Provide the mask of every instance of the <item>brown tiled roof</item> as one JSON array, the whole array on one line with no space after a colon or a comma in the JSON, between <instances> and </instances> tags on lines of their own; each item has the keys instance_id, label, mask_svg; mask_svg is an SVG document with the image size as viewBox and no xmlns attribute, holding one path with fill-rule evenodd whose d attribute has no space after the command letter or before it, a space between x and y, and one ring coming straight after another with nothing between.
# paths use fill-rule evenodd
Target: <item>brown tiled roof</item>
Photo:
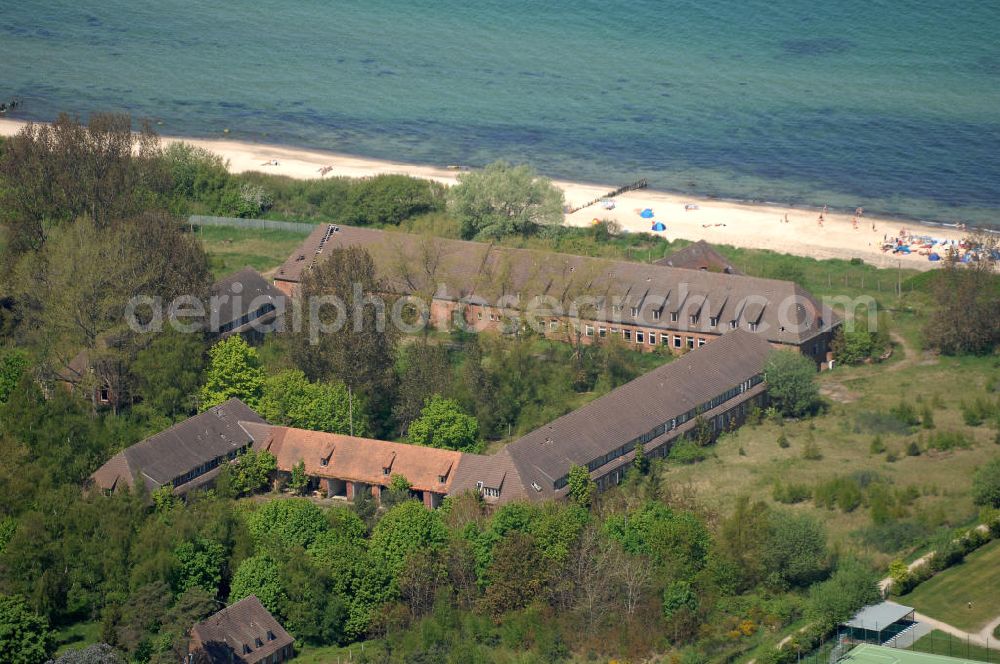
<instances>
[{"instance_id":1,"label":"brown tiled roof","mask_svg":"<svg viewBox=\"0 0 1000 664\"><path fill-rule=\"evenodd\" d=\"M247 267L214 283L211 290L212 295L210 311L213 320L218 320L221 325L238 320L251 312L251 303L257 304L252 309L256 310L266 303L270 303L276 308L283 307L285 295L253 268ZM235 307L239 297L239 308ZM229 296L224 298L219 296Z\"/></svg>"},{"instance_id":2,"label":"brown tiled roof","mask_svg":"<svg viewBox=\"0 0 1000 664\"><path fill-rule=\"evenodd\" d=\"M403 475L416 490L426 490L447 495L464 454L456 451L286 427L246 424L245 428L254 436L254 450L268 450L275 456L279 470L290 471L300 461L304 462L306 474L316 477L329 477L370 484L388 486L392 474ZM446 473L444 481L439 478Z\"/></svg>"},{"instance_id":3,"label":"brown tiled roof","mask_svg":"<svg viewBox=\"0 0 1000 664\"><path fill-rule=\"evenodd\" d=\"M275 653L294 642L293 638L286 631L266 609L256 596L252 595L221 610L200 623L193 626L191 632L192 639L200 644L206 652L226 656L225 648L218 648L221 643L230 649L235 656L233 660L219 659L219 663L233 661L254 664ZM257 645L258 639L262 645Z\"/></svg>"},{"instance_id":4,"label":"brown tiled roof","mask_svg":"<svg viewBox=\"0 0 1000 664\"><path fill-rule=\"evenodd\" d=\"M694 270L706 270L738 275L742 274L723 256L711 245L702 239L688 246L655 262L655 264L663 266Z\"/></svg>"},{"instance_id":5,"label":"brown tiled roof","mask_svg":"<svg viewBox=\"0 0 1000 664\"><path fill-rule=\"evenodd\" d=\"M117 483L123 480L133 487L135 478L141 478L151 491L217 458L239 449L251 442L250 434L240 426L239 421L263 423L263 419L238 399L233 398L202 413L181 422L118 453L91 476L97 486L103 489L114 489Z\"/></svg>"},{"instance_id":6,"label":"brown tiled roof","mask_svg":"<svg viewBox=\"0 0 1000 664\"><path fill-rule=\"evenodd\" d=\"M761 336L741 330L735 330L706 345L654 370L571 412L525 435L506 447L518 470L525 487L538 486L542 497L552 496L554 482L567 474L572 465L584 465L619 448L626 443L710 400L762 372L771 347Z\"/></svg>"},{"instance_id":7,"label":"brown tiled roof","mask_svg":"<svg viewBox=\"0 0 1000 664\"><path fill-rule=\"evenodd\" d=\"M526 307L534 297L549 296L566 305L579 295L595 298L599 311L581 316L657 329L676 329L716 335L728 330L732 320L745 329L751 321L742 315L746 309L759 316L758 332L772 342L799 346L840 321L831 311L824 312L818 300L792 282L632 262L610 260L345 226L322 225L293 253L276 274L274 279L298 283L304 270L336 247L361 246L372 254L382 278L390 292L432 294L437 298L495 303L500 296L512 297L519 307ZM699 307L713 313L690 323L690 307ZM616 297L625 304L619 313L613 312L611 305ZM672 322L667 312L679 312L678 322ZM631 316L631 307L639 307L638 316Z\"/></svg>"}]
</instances>

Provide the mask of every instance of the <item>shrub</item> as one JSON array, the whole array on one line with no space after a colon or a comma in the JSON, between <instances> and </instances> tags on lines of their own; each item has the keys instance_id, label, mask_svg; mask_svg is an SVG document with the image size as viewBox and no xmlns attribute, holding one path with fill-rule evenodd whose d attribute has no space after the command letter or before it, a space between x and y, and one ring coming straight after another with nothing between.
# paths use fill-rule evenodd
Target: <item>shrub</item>
<instances>
[{"instance_id":1,"label":"shrub","mask_svg":"<svg viewBox=\"0 0 1000 664\"><path fill-rule=\"evenodd\" d=\"M690 440L682 440L675 443L668 454L668 459L673 462L680 464L690 464L702 461L707 457L705 450L695 442Z\"/></svg>"},{"instance_id":2,"label":"shrub","mask_svg":"<svg viewBox=\"0 0 1000 664\"><path fill-rule=\"evenodd\" d=\"M786 504L795 504L806 501L812 497L812 490L808 485L792 483L785 484L779 481L775 483L772 492L772 496L775 501Z\"/></svg>"},{"instance_id":3,"label":"shrub","mask_svg":"<svg viewBox=\"0 0 1000 664\"><path fill-rule=\"evenodd\" d=\"M821 460L823 456L818 446L815 442L810 440L804 446L802 455L805 460Z\"/></svg>"},{"instance_id":4,"label":"shrub","mask_svg":"<svg viewBox=\"0 0 1000 664\"><path fill-rule=\"evenodd\" d=\"M910 441L907 446L906 451L907 456L920 456L921 452L920 448L916 441Z\"/></svg>"},{"instance_id":5,"label":"shrub","mask_svg":"<svg viewBox=\"0 0 1000 664\"><path fill-rule=\"evenodd\" d=\"M901 400L899 404L890 410L891 414L908 427L913 427L919 424L920 420L917 415L914 408L906 401Z\"/></svg>"},{"instance_id":6,"label":"shrub","mask_svg":"<svg viewBox=\"0 0 1000 664\"><path fill-rule=\"evenodd\" d=\"M871 454L880 454L885 452L886 448L884 443L880 435L876 435L871 442L869 450Z\"/></svg>"},{"instance_id":7,"label":"shrub","mask_svg":"<svg viewBox=\"0 0 1000 664\"><path fill-rule=\"evenodd\" d=\"M930 405L925 403L921 415L921 426L925 429L933 429L935 425L932 409L931 409Z\"/></svg>"},{"instance_id":8,"label":"shrub","mask_svg":"<svg viewBox=\"0 0 1000 664\"><path fill-rule=\"evenodd\" d=\"M975 504L996 508L1000 508L1000 457L996 457L979 468L974 475L972 482L972 496Z\"/></svg>"},{"instance_id":9,"label":"shrub","mask_svg":"<svg viewBox=\"0 0 1000 664\"><path fill-rule=\"evenodd\" d=\"M896 452L890 449L886 454L886 461L889 463L893 463L898 460L898 456Z\"/></svg>"},{"instance_id":10,"label":"shrub","mask_svg":"<svg viewBox=\"0 0 1000 664\"><path fill-rule=\"evenodd\" d=\"M778 446L783 449L790 447L790 443L784 431L782 431L779 436L777 440Z\"/></svg>"},{"instance_id":11,"label":"shrub","mask_svg":"<svg viewBox=\"0 0 1000 664\"><path fill-rule=\"evenodd\" d=\"M972 445L972 440L965 433L958 431L937 431L929 437L927 447L933 449L944 451L955 449L969 449Z\"/></svg>"}]
</instances>

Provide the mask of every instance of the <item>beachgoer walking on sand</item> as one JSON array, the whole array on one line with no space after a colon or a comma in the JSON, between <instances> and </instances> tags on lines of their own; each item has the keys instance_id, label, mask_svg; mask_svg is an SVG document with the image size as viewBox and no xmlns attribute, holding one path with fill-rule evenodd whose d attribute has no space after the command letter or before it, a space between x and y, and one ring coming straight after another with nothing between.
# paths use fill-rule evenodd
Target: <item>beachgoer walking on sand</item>
<instances>
[{"instance_id":1,"label":"beachgoer walking on sand","mask_svg":"<svg viewBox=\"0 0 1000 664\"><path fill-rule=\"evenodd\" d=\"M784 223L789 223L788 215L786 212L784 215Z\"/></svg>"}]
</instances>

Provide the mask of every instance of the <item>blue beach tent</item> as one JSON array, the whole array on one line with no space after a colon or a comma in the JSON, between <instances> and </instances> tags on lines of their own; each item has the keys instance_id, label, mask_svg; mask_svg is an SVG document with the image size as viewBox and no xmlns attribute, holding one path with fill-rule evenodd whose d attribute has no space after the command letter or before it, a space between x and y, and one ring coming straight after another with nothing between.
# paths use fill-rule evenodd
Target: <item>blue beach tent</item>
<instances>
[{"instance_id":1,"label":"blue beach tent","mask_svg":"<svg viewBox=\"0 0 1000 664\"><path fill-rule=\"evenodd\" d=\"M654 231L665 231L666 229L665 225L661 222L655 222L652 226L651 230Z\"/></svg>"},{"instance_id":2,"label":"blue beach tent","mask_svg":"<svg viewBox=\"0 0 1000 664\"><path fill-rule=\"evenodd\" d=\"M928 259L930 261L937 261L941 260L940 255L935 252L936 253L933 253L929 254Z\"/></svg>"},{"instance_id":3,"label":"blue beach tent","mask_svg":"<svg viewBox=\"0 0 1000 664\"><path fill-rule=\"evenodd\" d=\"M645 208L640 214L641 217L645 219L649 219L653 218L654 214L652 210L649 208Z\"/></svg>"}]
</instances>

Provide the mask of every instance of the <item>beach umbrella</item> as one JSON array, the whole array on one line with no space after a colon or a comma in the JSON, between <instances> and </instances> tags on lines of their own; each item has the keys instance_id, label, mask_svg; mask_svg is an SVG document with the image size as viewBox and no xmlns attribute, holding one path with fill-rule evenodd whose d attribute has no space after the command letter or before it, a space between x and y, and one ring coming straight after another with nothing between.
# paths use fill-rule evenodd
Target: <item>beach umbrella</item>
<instances>
[{"instance_id":1,"label":"beach umbrella","mask_svg":"<svg viewBox=\"0 0 1000 664\"><path fill-rule=\"evenodd\" d=\"M645 208L640 214L641 217L645 219L649 219L653 218L654 214L652 210L649 208Z\"/></svg>"},{"instance_id":2,"label":"beach umbrella","mask_svg":"<svg viewBox=\"0 0 1000 664\"><path fill-rule=\"evenodd\" d=\"M655 222L652 226L651 230L656 231L665 231L666 229L665 225L661 222Z\"/></svg>"}]
</instances>

